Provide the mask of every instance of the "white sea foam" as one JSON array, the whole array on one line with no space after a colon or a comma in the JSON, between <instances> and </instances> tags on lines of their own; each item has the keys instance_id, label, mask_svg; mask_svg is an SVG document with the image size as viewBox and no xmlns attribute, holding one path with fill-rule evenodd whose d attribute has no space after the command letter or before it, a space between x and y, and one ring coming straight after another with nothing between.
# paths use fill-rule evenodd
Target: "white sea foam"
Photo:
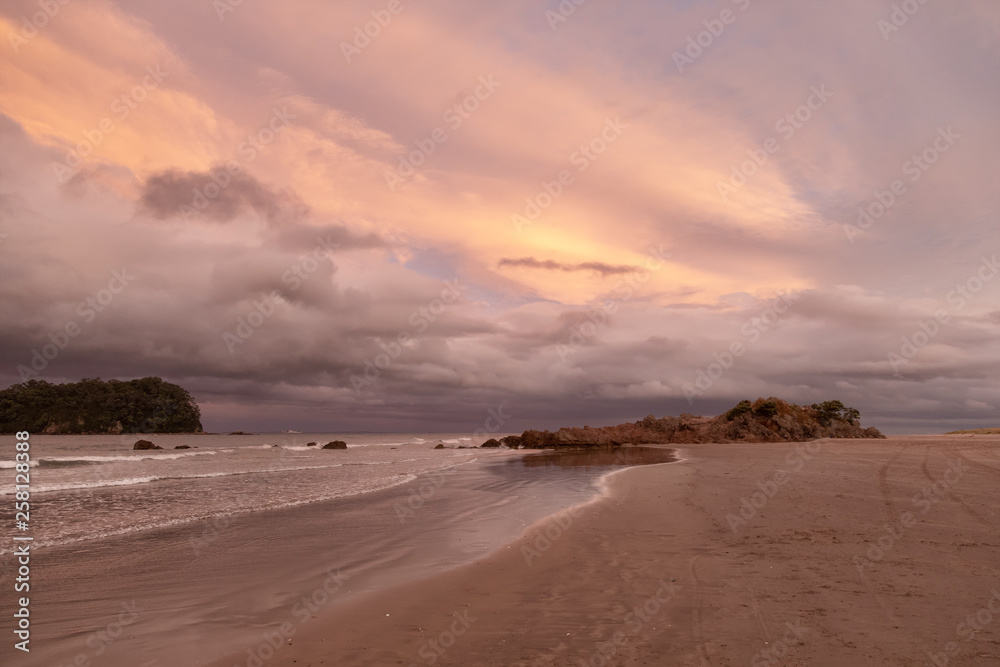
<instances>
[{"instance_id":1,"label":"white sea foam","mask_svg":"<svg viewBox=\"0 0 1000 667\"><path fill-rule=\"evenodd\" d=\"M195 452L145 453L140 454L111 456L91 455L80 455L57 457L41 457L39 461L66 462L102 462L133 461L157 459L158 460L171 460L195 456L212 455L216 454L215 449Z\"/></svg>"},{"instance_id":2,"label":"white sea foam","mask_svg":"<svg viewBox=\"0 0 1000 667\"><path fill-rule=\"evenodd\" d=\"M340 467L344 464L338 463L337 464L310 466L293 466L262 470L236 471L190 474L166 475L154 475L72 482L50 484L38 483L32 485L32 492L37 493L83 489L137 485L156 481L190 479L224 477L241 475L264 474L279 472L335 468ZM3 495L13 495L13 490L5 491Z\"/></svg>"},{"instance_id":3,"label":"white sea foam","mask_svg":"<svg viewBox=\"0 0 1000 667\"><path fill-rule=\"evenodd\" d=\"M388 478L383 478L360 488L355 488L333 492L327 492L313 497L257 506L236 508L232 510L201 515L193 515L144 524L133 525L115 529L106 529L87 535L36 540L34 546L52 546L70 544L96 539L118 536L142 531L166 528L216 518L241 515L266 510L280 509L356 495L361 495L383 490L408 483L417 479L416 474L402 473ZM0 545L0 554L12 553L12 549Z\"/></svg>"},{"instance_id":4,"label":"white sea foam","mask_svg":"<svg viewBox=\"0 0 1000 667\"><path fill-rule=\"evenodd\" d=\"M0 460L0 469L13 469L19 463L14 461L8 460ZM33 467L38 465L38 459L34 459L29 461L29 467Z\"/></svg>"}]
</instances>

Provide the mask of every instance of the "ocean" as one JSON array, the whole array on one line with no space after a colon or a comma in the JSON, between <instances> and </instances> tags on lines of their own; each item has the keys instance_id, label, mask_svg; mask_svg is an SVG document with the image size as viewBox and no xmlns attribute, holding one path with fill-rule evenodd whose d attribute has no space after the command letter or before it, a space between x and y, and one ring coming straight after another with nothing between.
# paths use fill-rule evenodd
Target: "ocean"
<instances>
[{"instance_id":1,"label":"ocean","mask_svg":"<svg viewBox=\"0 0 1000 667\"><path fill-rule=\"evenodd\" d=\"M447 447L473 446L472 434L279 434L259 435L130 434L122 436L31 436L32 533L39 548L206 520L224 522L230 516L368 493L414 481L418 475L445 470L486 458L503 458L509 454L487 450L432 449L439 441ZM8 456L0 460L0 494L6 497L14 495L13 438L9 438ZM163 450L132 451L137 439L149 439ZM322 450L321 446L334 439L350 442L348 450ZM0 543L0 554L12 551L11 543Z\"/></svg>"},{"instance_id":2,"label":"ocean","mask_svg":"<svg viewBox=\"0 0 1000 667\"><path fill-rule=\"evenodd\" d=\"M121 436L31 436L31 530L31 547L32 653L13 655L10 642L0 643L0 663L22 665L92 664L142 666L206 663L263 635L274 618L289 617L304 592L315 591L320 583L337 576L338 590L324 606L466 564L510 543L535 523L556 512L593 500L603 492L603 476L633 463L669 461L663 449L648 461L601 452L562 454L471 448L482 440L473 434L281 434L254 435L132 434ZM14 500L14 437L4 436L0 464L0 492L12 527ZM0 603L12 609L16 541L0 539ZM108 642L106 628L122 616L132 621L115 641ZM163 450L132 451L138 438L149 439ZM335 439L348 442L347 450L323 450L320 446Z\"/></svg>"}]
</instances>

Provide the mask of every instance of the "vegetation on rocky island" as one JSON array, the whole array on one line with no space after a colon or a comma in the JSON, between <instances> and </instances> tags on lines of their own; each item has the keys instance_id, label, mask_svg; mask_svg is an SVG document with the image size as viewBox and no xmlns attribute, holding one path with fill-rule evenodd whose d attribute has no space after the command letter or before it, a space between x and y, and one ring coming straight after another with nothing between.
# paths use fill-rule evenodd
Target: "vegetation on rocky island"
<instances>
[{"instance_id":1,"label":"vegetation on rocky island","mask_svg":"<svg viewBox=\"0 0 1000 667\"><path fill-rule=\"evenodd\" d=\"M518 436L507 436L498 441L490 439L483 446L506 446L512 448L538 448L612 446L628 444L706 443L711 442L796 442L822 438L884 438L875 427L861 428L859 411L836 400L802 406L772 397L740 401L735 407L716 417L703 417L685 413L677 417L656 418L652 415L633 423L597 428L563 428L554 432L529 430Z\"/></svg>"},{"instance_id":2,"label":"vegetation on rocky island","mask_svg":"<svg viewBox=\"0 0 1000 667\"><path fill-rule=\"evenodd\" d=\"M200 411L192 396L183 388L155 376L127 381L88 379L75 383L55 384L39 380L31 380L0 391L0 432L7 433L19 431L48 434L180 433L201 432Z\"/></svg>"}]
</instances>

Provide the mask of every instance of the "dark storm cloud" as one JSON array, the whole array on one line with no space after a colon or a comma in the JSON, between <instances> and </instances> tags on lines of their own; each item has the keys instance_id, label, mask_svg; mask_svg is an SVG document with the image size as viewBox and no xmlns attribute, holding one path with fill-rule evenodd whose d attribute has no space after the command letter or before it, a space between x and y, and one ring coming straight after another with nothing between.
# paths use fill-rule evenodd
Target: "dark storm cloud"
<instances>
[{"instance_id":1,"label":"dark storm cloud","mask_svg":"<svg viewBox=\"0 0 1000 667\"><path fill-rule=\"evenodd\" d=\"M611 265L600 262L586 262L574 264L563 263L552 260L539 260L533 257L523 258L503 258L499 260L498 267L518 267L560 271L566 272L591 271L598 273L603 276L627 274L639 271L638 267L619 265Z\"/></svg>"},{"instance_id":2,"label":"dark storm cloud","mask_svg":"<svg viewBox=\"0 0 1000 667\"><path fill-rule=\"evenodd\" d=\"M231 221L241 215L252 211L273 224L282 224L300 220L308 214L309 208L298 196L288 191L271 189L244 172L233 174L222 164L204 172L189 172L170 170L150 176L144 185L140 201L140 210L159 219L203 220L222 223Z\"/></svg>"},{"instance_id":3,"label":"dark storm cloud","mask_svg":"<svg viewBox=\"0 0 1000 667\"><path fill-rule=\"evenodd\" d=\"M350 249L370 249L388 247L389 243L374 233L355 233L342 224L300 224L298 225L286 225L269 229L265 234L265 243L294 252L321 249L345 250Z\"/></svg>"}]
</instances>

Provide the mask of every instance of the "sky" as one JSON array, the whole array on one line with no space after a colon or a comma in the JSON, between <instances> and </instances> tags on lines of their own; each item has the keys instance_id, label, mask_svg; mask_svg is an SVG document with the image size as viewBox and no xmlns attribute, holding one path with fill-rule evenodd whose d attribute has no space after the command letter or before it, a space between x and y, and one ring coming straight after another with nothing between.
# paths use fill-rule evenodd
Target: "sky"
<instances>
[{"instance_id":1,"label":"sky","mask_svg":"<svg viewBox=\"0 0 1000 667\"><path fill-rule=\"evenodd\" d=\"M694 1L245 1L3 0L0 9L0 384L162 376L193 393L208 431L518 432L522 429L611 424L674 413L718 414L742 399L775 396L803 405L835 398L862 411L862 423L890 433L928 433L1000 423L1000 3L991 0L940 2L742 0Z\"/></svg>"}]
</instances>

